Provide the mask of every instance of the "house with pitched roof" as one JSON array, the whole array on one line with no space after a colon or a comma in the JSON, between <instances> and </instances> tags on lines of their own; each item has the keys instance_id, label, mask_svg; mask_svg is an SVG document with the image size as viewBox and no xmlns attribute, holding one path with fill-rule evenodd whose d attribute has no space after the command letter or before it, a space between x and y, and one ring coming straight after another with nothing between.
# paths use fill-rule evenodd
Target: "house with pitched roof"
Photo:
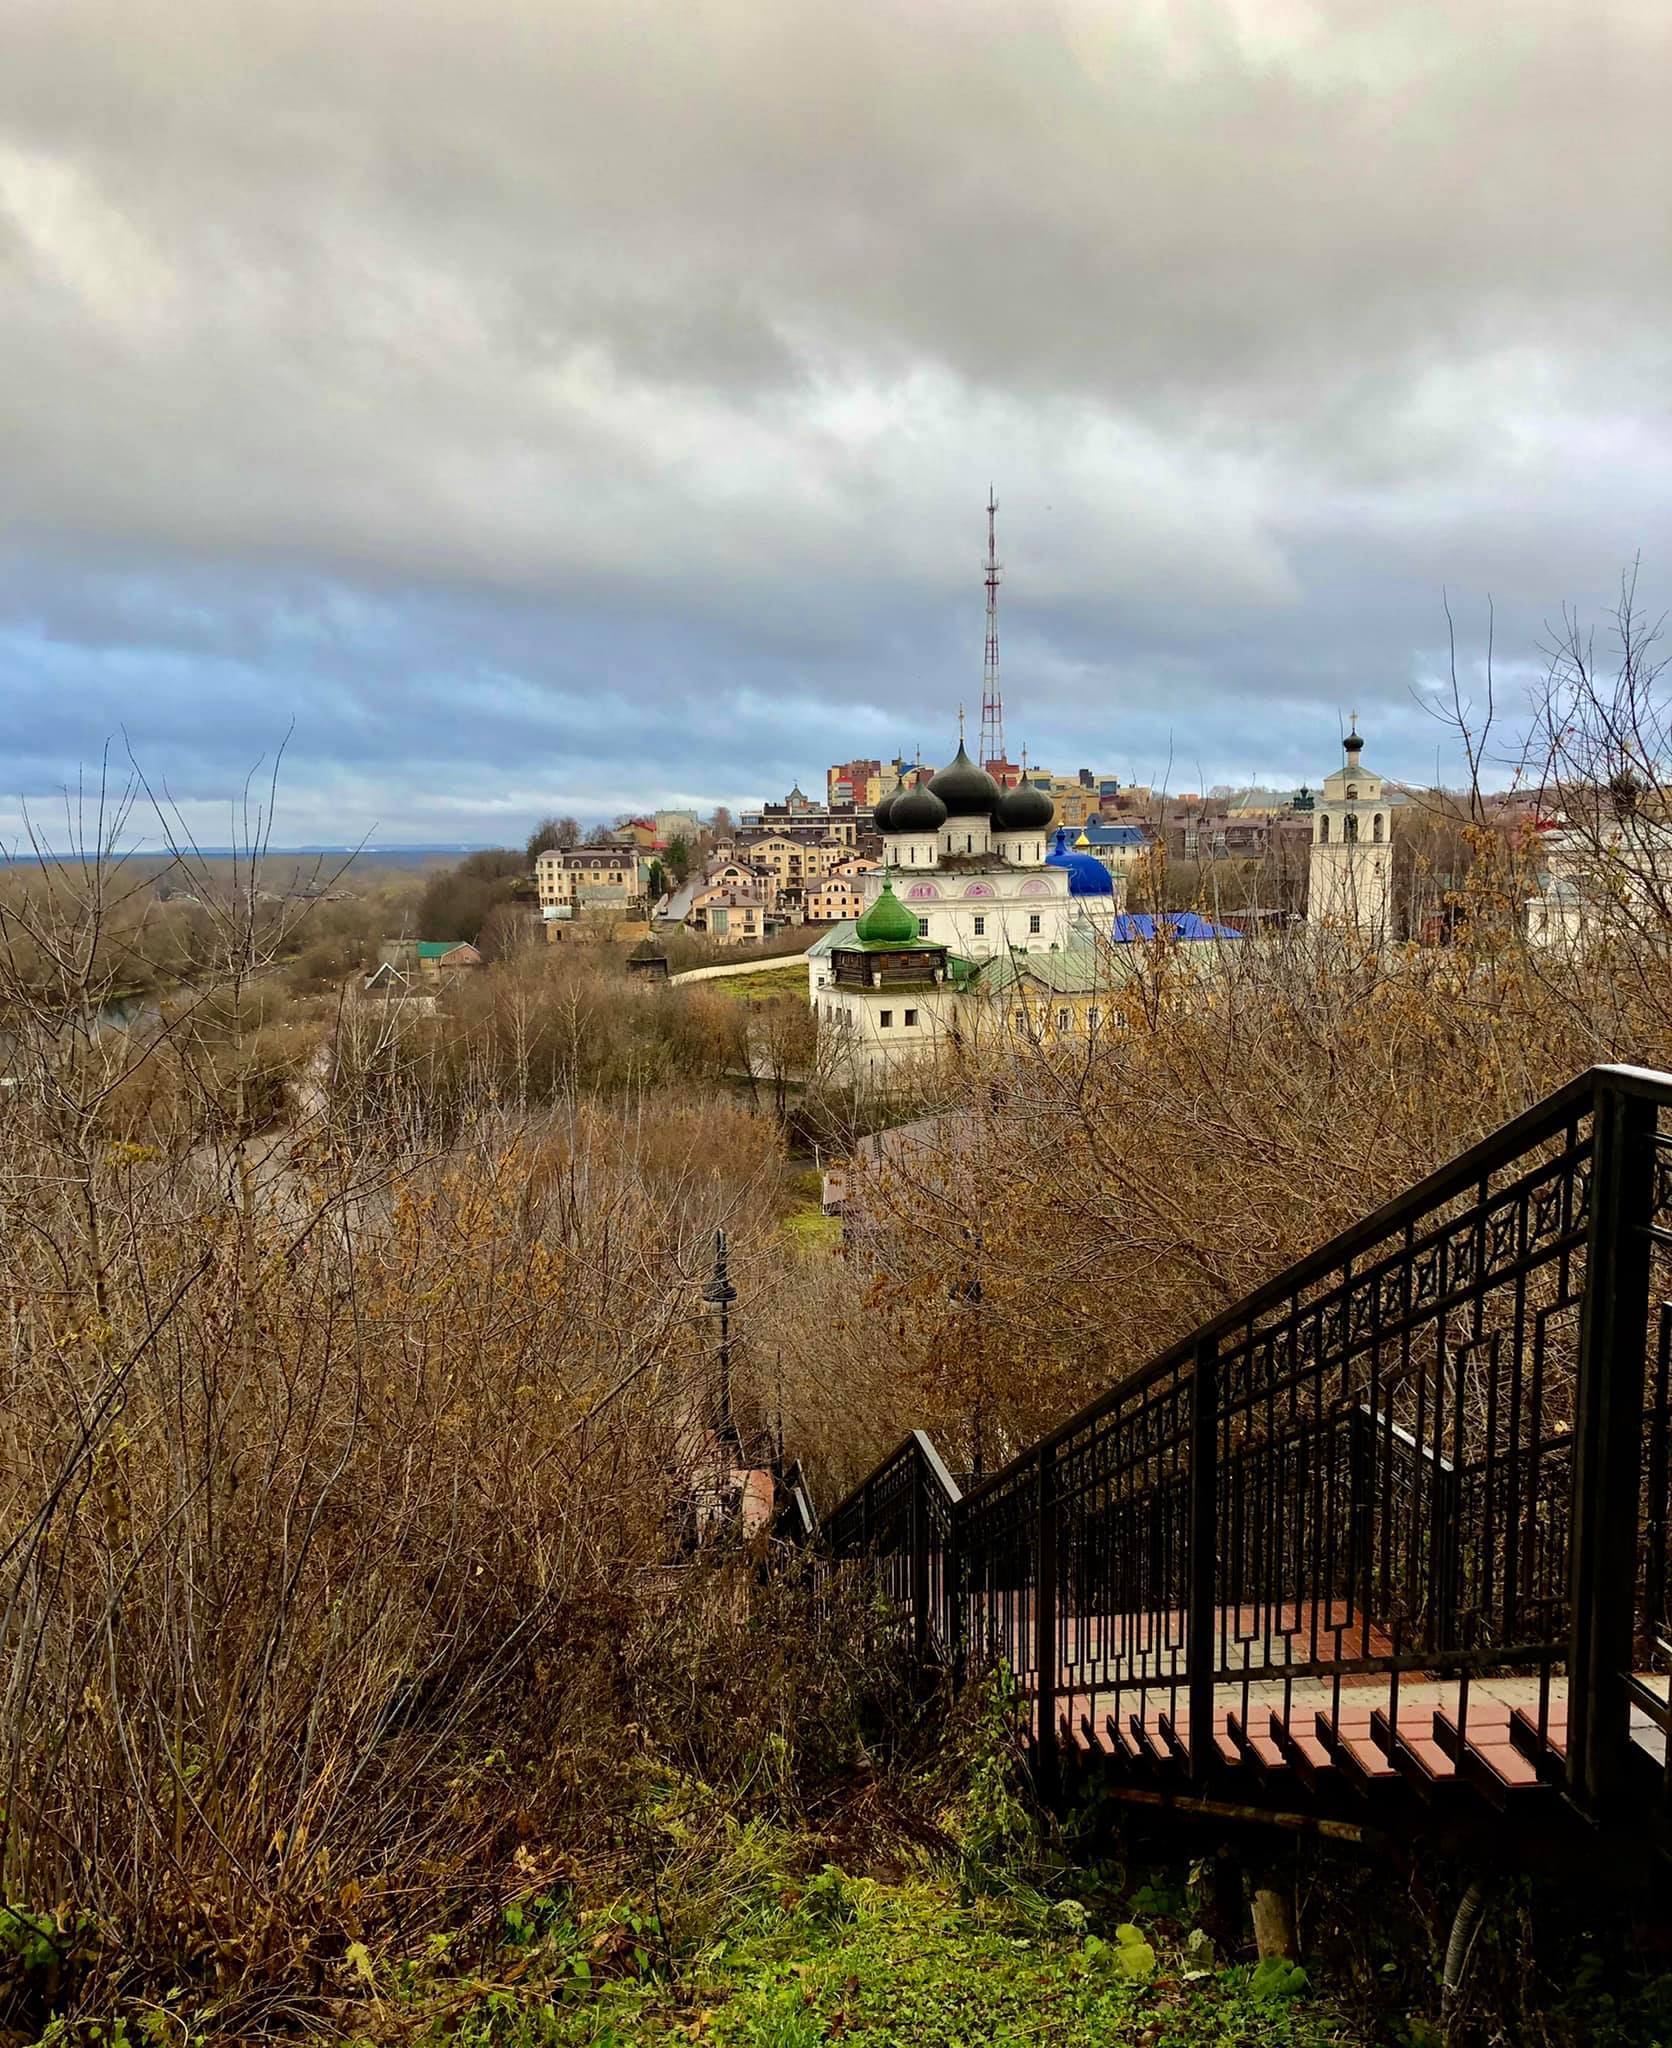
<instances>
[{"instance_id":1,"label":"house with pitched roof","mask_svg":"<svg viewBox=\"0 0 1672 2048\"><path fill-rule=\"evenodd\" d=\"M741 882L719 881L699 890L694 898L690 921L693 927L715 940L729 944L755 943L768 935L768 904L764 888Z\"/></svg>"},{"instance_id":2,"label":"house with pitched roof","mask_svg":"<svg viewBox=\"0 0 1672 2048\"><path fill-rule=\"evenodd\" d=\"M363 994L390 997L432 996L453 977L482 968L483 958L476 946L461 940L425 941L404 937L381 942L378 965L363 983Z\"/></svg>"}]
</instances>

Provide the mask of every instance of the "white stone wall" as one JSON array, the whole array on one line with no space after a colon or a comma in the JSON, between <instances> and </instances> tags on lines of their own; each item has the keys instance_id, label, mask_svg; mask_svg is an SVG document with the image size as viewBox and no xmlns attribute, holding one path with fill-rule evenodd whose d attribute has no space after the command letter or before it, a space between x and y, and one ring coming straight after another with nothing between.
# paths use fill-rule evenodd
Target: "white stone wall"
<instances>
[{"instance_id":1,"label":"white stone wall","mask_svg":"<svg viewBox=\"0 0 1672 2048\"><path fill-rule=\"evenodd\" d=\"M993 851L999 859L1014 866L1042 867L1049 849L1050 839L1048 832L1007 833L1001 829L993 838Z\"/></svg>"},{"instance_id":2,"label":"white stone wall","mask_svg":"<svg viewBox=\"0 0 1672 2048\"><path fill-rule=\"evenodd\" d=\"M938 835L943 854L968 858L992 854L993 848L990 818L982 816L972 817L949 817Z\"/></svg>"},{"instance_id":3,"label":"white stone wall","mask_svg":"<svg viewBox=\"0 0 1672 2048\"><path fill-rule=\"evenodd\" d=\"M1308 918L1310 924L1353 931L1359 936L1377 943L1389 935L1392 925L1392 846L1314 842L1310 860Z\"/></svg>"},{"instance_id":4,"label":"white stone wall","mask_svg":"<svg viewBox=\"0 0 1672 2048\"><path fill-rule=\"evenodd\" d=\"M829 961L814 961L812 1000L822 1044L830 1049L833 1063L863 1078L880 1079L892 1068L934 1055L947 1024L947 1006L957 1000L947 988L931 986L862 991L837 987L832 979L818 987L818 969L829 973Z\"/></svg>"},{"instance_id":5,"label":"white stone wall","mask_svg":"<svg viewBox=\"0 0 1672 2048\"><path fill-rule=\"evenodd\" d=\"M909 869L892 877L896 897L918 918L924 937L968 959L988 958L1012 946L1027 950L1043 950L1066 943L1071 912L1067 873L1060 869L1011 870L991 867L974 871L943 869L915 874ZM880 893L881 877L866 877L867 903Z\"/></svg>"},{"instance_id":6,"label":"white stone wall","mask_svg":"<svg viewBox=\"0 0 1672 2048\"><path fill-rule=\"evenodd\" d=\"M926 871L938 866L940 850L939 836L933 832L891 835L885 839L885 862L891 868L905 873Z\"/></svg>"},{"instance_id":7,"label":"white stone wall","mask_svg":"<svg viewBox=\"0 0 1672 2048\"><path fill-rule=\"evenodd\" d=\"M1350 931L1373 944L1392 936L1392 844L1393 802L1379 777L1362 769L1341 769L1327 777L1315 806L1309 867L1308 922L1315 926Z\"/></svg>"}]
</instances>

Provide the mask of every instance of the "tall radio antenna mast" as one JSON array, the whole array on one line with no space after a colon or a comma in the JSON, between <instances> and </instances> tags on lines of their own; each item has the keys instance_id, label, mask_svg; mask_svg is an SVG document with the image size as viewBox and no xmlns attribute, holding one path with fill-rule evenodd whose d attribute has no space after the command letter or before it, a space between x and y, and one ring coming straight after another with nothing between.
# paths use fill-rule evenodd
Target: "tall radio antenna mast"
<instances>
[{"instance_id":1,"label":"tall radio antenna mast","mask_svg":"<svg viewBox=\"0 0 1672 2048\"><path fill-rule=\"evenodd\" d=\"M990 484L988 510L988 546L985 574L987 610L983 681L980 761L983 766L1006 758L999 659L997 593L1002 571L996 556L996 499Z\"/></svg>"}]
</instances>

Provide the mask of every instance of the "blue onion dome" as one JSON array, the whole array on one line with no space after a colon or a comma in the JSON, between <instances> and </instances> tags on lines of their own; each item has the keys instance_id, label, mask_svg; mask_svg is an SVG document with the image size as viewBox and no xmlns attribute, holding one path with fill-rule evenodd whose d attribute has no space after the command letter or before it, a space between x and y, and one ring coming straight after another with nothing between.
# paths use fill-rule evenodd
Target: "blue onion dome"
<instances>
[{"instance_id":1,"label":"blue onion dome","mask_svg":"<svg viewBox=\"0 0 1672 2048\"><path fill-rule=\"evenodd\" d=\"M1054 801L1043 791L1025 782L1005 792L998 805L997 822L1000 828L1011 832L1042 830L1050 824L1054 814Z\"/></svg>"},{"instance_id":2,"label":"blue onion dome","mask_svg":"<svg viewBox=\"0 0 1672 2048\"><path fill-rule=\"evenodd\" d=\"M1046 858L1045 866L1066 869L1068 875L1070 897L1113 896L1113 876L1092 853L1077 850L1069 845L1067 828L1059 828L1055 834L1052 851Z\"/></svg>"},{"instance_id":3,"label":"blue onion dome","mask_svg":"<svg viewBox=\"0 0 1672 2048\"><path fill-rule=\"evenodd\" d=\"M945 823L948 813L945 805L928 783L921 783L901 796L892 804L889 829L895 834L936 832Z\"/></svg>"},{"instance_id":4,"label":"blue onion dome","mask_svg":"<svg viewBox=\"0 0 1672 2048\"><path fill-rule=\"evenodd\" d=\"M873 821L876 831L885 832L890 831L892 813L895 803L908 792L902 776L897 774L896 785L880 799L874 808Z\"/></svg>"},{"instance_id":5,"label":"blue onion dome","mask_svg":"<svg viewBox=\"0 0 1672 2048\"><path fill-rule=\"evenodd\" d=\"M991 817L1001 799L1001 792L995 780L970 759L962 740L952 763L934 776L930 786L949 816L973 817L978 816Z\"/></svg>"}]
</instances>

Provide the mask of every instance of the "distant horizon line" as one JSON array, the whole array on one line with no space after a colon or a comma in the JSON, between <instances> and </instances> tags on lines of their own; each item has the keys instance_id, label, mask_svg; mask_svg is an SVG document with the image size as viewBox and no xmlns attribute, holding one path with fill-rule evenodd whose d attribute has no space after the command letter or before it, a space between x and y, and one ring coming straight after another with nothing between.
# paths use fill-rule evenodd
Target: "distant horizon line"
<instances>
[{"instance_id":1,"label":"distant horizon line","mask_svg":"<svg viewBox=\"0 0 1672 2048\"><path fill-rule=\"evenodd\" d=\"M278 858L316 858L383 855L466 854L482 851L516 850L501 841L482 841L325 843L262 847L256 857L263 860ZM115 848L112 857L119 859L157 859L188 858L249 860L251 848L231 844L152 847L142 844ZM0 846L0 862L38 864L45 860L68 860L91 857L87 851L47 849L44 853L28 848Z\"/></svg>"}]
</instances>

